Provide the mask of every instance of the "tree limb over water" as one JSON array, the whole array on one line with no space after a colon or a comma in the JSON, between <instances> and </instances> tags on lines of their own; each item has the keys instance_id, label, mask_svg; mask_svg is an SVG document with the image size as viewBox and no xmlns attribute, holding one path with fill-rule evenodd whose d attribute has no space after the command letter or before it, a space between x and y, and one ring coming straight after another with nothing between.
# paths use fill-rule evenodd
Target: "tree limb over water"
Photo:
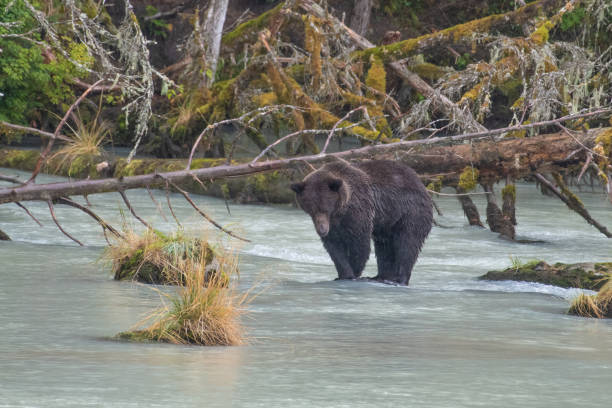
<instances>
[{"instance_id":1,"label":"tree limb over water","mask_svg":"<svg viewBox=\"0 0 612 408\"><path fill-rule=\"evenodd\" d=\"M244 176L268 171L289 168L309 163L313 165L329 162L338 158L346 160L371 158L399 154L403 154L407 162L417 169L427 167L431 170L443 168L435 173L444 172L451 162L438 160L433 163L419 165L418 155L414 154L413 160L410 159L413 154L412 149L451 143L463 142L498 135L512 131L539 127L576 119L612 113L612 108L608 108L580 114L565 116L559 119L461 135L437 137L433 138L367 146L342 152L293 157L282 159L251 163L218 166L194 170L185 170L156 174L95 180L82 180L43 184L30 184L25 186L0 188L0 204L19 201L52 200L62 197L94 194L148 187L163 187L166 179L179 184L195 177L213 180L226 177ZM532 138L507 140L502 143L515 145L517 149L522 145L536 156L545 152L533 152L533 149L543 142L538 136ZM552 135L555 140L568 139L571 144L575 139L559 134ZM598 131L593 129L587 137L592 141ZM562 151L567 153L567 145L555 151L555 157ZM453 146L445 148L453 155L452 150L458 148ZM544 147L554 144L546 138ZM545 157L541 157L541 163L546 164Z\"/></svg>"}]
</instances>

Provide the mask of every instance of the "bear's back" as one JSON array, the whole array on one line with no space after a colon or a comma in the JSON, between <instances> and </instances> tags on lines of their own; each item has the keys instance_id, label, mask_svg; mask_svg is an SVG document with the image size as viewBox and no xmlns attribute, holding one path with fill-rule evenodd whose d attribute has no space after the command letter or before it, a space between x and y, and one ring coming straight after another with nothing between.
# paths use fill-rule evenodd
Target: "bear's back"
<instances>
[{"instance_id":1,"label":"bear's back","mask_svg":"<svg viewBox=\"0 0 612 408\"><path fill-rule=\"evenodd\" d=\"M355 167L367 174L369 187L373 195L373 200L375 208L374 218L375 226L375 234L391 227L399 220L406 216L427 219L432 219L432 206L431 199L425 187L414 170L402 163L388 160L372 160L358 163Z\"/></svg>"},{"instance_id":2,"label":"bear's back","mask_svg":"<svg viewBox=\"0 0 612 408\"><path fill-rule=\"evenodd\" d=\"M368 175L372 187L385 189L390 188L396 190L426 192L425 188L414 170L403 163L389 160L371 160L360 162L355 166Z\"/></svg>"}]
</instances>

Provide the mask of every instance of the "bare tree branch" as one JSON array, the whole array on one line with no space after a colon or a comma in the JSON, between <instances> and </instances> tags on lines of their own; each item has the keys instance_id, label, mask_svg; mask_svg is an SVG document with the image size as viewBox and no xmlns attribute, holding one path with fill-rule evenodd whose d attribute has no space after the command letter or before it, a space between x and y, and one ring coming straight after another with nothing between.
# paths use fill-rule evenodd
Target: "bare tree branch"
<instances>
[{"instance_id":1,"label":"bare tree branch","mask_svg":"<svg viewBox=\"0 0 612 408\"><path fill-rule=\"evenodd\" d=\"M0 174L0 181L3 181L10 182L14 184L23 184L21 183L23 182L18 179L13 177Z\"/></svg>"},{"instance_id":2,"label":"bare tree branch","mask_svg":"<svg viewBox=\"0 0 612 408\"><path fill-rule=\"evenodd\" d=\"M231 236L240 240L247 242L252 242L245 238L239 236L223 227L215 221L209 216L200 209L193 201L190 197L188 193L170 180L165 178L162 174L158 174L158 176L164 179L174 187L177 191L181 193L184 197L192 206L197 212L209 222L222 231Z\"/></svg>"},{"instance_id":3,"label":"bare tree branch","mask_svg":"<svg viewBox=\"0 0 612 408\"><path fill-rule=\"evenodd\" d=\"M208 125L200 134L197 138L192 147L186 168L186 171L190 169L194 154L202 139L207 133L211 132L220 126L232 124L250 125L254 120L279 110L289 109L294 110L301 110L301 109L292 105L273 105L262 107L246 113L237 118L228 119Z\"/></svg>"},{"instance_id":4,"label":"bare tree branch","mask_svg":"<svg viewBox=\"0 0 612 408\"><path fill-rule=\"evenodd\" d=\"M23 205L19 202L15 202L15 204L24 210L38 225L42 227L43 226L41 222Z\"/></svg>"},{"instance_id":5,"label":"bare tree branch","mask_svg":"<svg viewBox=\"0 0 612 408\"><path fill-rule=\"evenodd\" d=\"M65 141L71 141L72 139L64 135L57 135L57 136L53 133L48 132L35 128L17 125L8 122L0 121L0 126L16 130L21 132L28 133L37 134L41 136L46 137L53 139L59 139Z\"/></svg>"},{"instance_id":6,"label":"bare tree branch","mask_svg":"<svg viewBox=\"0 0 612 408\"><path fill-rule=\"evenodd\" d=\"M179 227L181 227L182 226L178 218L174 212L173 208L171 204L170 193L170 188L168 180L166 180L165 187L167 205L173 218Z\"/></svg>"},{"instance_id":7,"label":"bare tree branch","mask_svg":"<svg viewBox=\"0 0 612 408\"><path fill-rule=\"evenodd\" d=\"M164 221L167 221L167 219L165 215L162 210L161 204L155 199L153 194L149 186L145 186L146 189L152 201L155 205L159 213L162 217Z\"/></svg>"},{"instance_id":8,"label":"bare tree branch","mask_svg":"<svg viewBox=\"0 0 612 408\"><path fill-rule=\"evenodd\" d=\"M61 197L56 200L55 203L67 205L78 209L84 212L96 220L101 226L104 230L108 230L117 237L122 239L126 239L122 234L90 209L70 199L65 197Z\"/></svg>"},{"instance_id":9,"label":"bare tree branch","mask_svg":"<svg viewBox=\"0 0 612 408\"><path fill-rule=\"evenodd\" d=\"M183 5L179 5L168 11L160 11L152 15L146 16L142 19L145 21L149 21L166 17L171 17L177 14L182 9Z\"/></svg>"},{"instance_id":10,"label":"bare tree branch","mask_svg":"<svg viewBox=\"0 0 612 408\"><path fill-rule=\"evenodd\" d=\"M582 216L588 223L592 225L608 238L612 238L612 233L609 232L607 228L592 218L591 216L584 206L577 200L572 199L571 195L566 194L552 183L545 177L541 174L536 172L534 175L538 181L567 205L567 207ZM558 183L562 182L558 173L555 177ZM562 186L562 189L567 189L567 186Z\"/></svg>"},{"instance_id":11,"label":"bare tree branch","mask_svg":"<svg viewBox=\"0 0 612 408\"><path fill-rule=\"evenodd\" d=\"M363 111L367 116L367 109L364 105L354 109L350 111L343 117L338 120L333 126L326 140L322 150L320 154L324 154L325 153L330 142L337 128L340 124L346 120L354 113L358 111Z\"/></svg>"},{"instance_id":12,"label":"bare tree branch","mask_svg":"<svg viewBox=\"0 0 612 408\"><path fill-rule=\"evenodd\" d=\"M149 229L153 230L153 229L150 224L149 224L143 219L139 216L136 213L134 209L128 199L126 194L125 193L121 188L118 192L121 196L124 202L133 216Z\"/></svg>"},{"instance_id":13,"label":"bare tree branch","mask_svg":"<svg viewBox=\"0 0 612 408\"><path fill-rule=\"evenodd\" d=\"M84 246L80 241L75 238L65 231L59 223L55 215L54 208L53 204L51 200L47 200L47 201L52 218L58 228L62 233L75 242L81 246Z\"/></svg>"}]
</instances>

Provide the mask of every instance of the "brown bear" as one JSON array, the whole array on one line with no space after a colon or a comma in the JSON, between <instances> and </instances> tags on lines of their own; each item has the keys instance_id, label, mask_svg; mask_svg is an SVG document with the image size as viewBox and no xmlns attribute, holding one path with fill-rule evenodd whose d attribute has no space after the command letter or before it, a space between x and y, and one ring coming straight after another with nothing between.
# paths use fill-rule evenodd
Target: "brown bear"
<instances>
[{"instance_id":1,"label":"brown bear","mask_svg":"<svg viewBox=\"0 0 612 408\"><path fill-rule=\"evenodd\" d=\"M384 160L373 160L352 164L342 161L328 164L306 176L303 181L291 185L301 208L312 217L316 230L335 265L339 279L356 279L360 277L370 254L370 239L374 241L379 274L374 279L378 281L407 285L413 268L423 244L431 229L433 221L432 199L416 174L409 166L399 162Z\"/></svg>"}]
</instances>

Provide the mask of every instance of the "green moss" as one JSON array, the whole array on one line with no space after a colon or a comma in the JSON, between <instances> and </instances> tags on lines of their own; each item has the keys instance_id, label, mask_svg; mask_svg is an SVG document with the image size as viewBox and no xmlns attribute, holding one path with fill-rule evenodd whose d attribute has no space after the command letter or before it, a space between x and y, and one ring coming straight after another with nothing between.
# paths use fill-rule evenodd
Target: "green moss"
<instances>
[{"instance_id":1,"label":"green moss","mask_svg":"<svg viewBox=\"0 0 612 408\"><path fill-rule=\"evenodd\" d=\"M429 190L437 192L440 192L443 186L442 181L443 177L439 176L441 177L438 177L433 181L428 184L426 188Z\"/></svg>"},{"instance_id":2,"label":"green moss","mask_svg":"<svg viewBox=\"0 0 612 408\"><path fill-rule=\"evenodd\" d=\"M477 99L481 92L484 85L484 83L482 82L476 85L468 91L464 93L459 102L459 104L462 104L469 100L469 101L473 102Z\"/></svg>"},{"instance_id":3,"label":"green moss","mask_svg":"<svg viewBox=\"0 0 612 408\"><path fill-rule=\"evenodd\" d=\"M32 171L34 169L37 162L40 156L40 152L33 150L0 150L0 167L14 168L28 171Z\"/></svg>"},{"instance_id":4,"label":"green moss","mask_svg":"<svg viewBox=\"0 0 612 408\"><path fill-rule=\"evenodd\" d=\"M470 166L466 166L462 172L459 177L458 187L464 192L468 192L476 188L478 182L479 174L479 170L476 168Z\"/></svg>"},{"instance_id":5,"label":"green moss","mask_svg":"<svg viewBox=\"0 0 612 408\"><path fill-rule=\"evenodd\" d=\"M594 266L595 270L599 272L602 272L607 274L612 273L612 262L604 262L602 263L595 263Z\"/></svg>"},{"instance_id":6,"label":"green moss","mask_svg":"<svg viewBox=\"0 0 612 408\"><path fill-rule=\"evenodd\" d=\"M547 20L542 24L531 34L530 39L536 43L541 45L548 42L549 36L549 31L555 26L552 22Z\"/></svg>"},{"instance_id":7,"label":"green moss","mask_svg":"<svg viewBox=\"0 0 612 408\"><path fill-rule=\"evenodd\" d=\"M48 171L53 174L79 178L95 178L99 177L95 166L104 159L99 155L84 154L86 155L80 155L73 158L71 157L68 158L62 155L52 156L48 163Z\"/></svg>"},{"instance_id":8,"label":"green moss","mask_svg":"<svg viewBox=\"0 0 612 408\"><path fill-rule=\"evenodd\" d=\"M367 86L376 90L381 93L386 93L386 73L385 68L383 62L379 57L373 56L371 60L371 64L369 69L367 73L365 82ZM374 98L380 98L380 95L369 92L367 97Z\"/></svg>"},{"instance_id":9,"label":"green moss","mask_svg":"<svg viewBox=\"0 0 612 408\"><path fill-rule=\"evenodd\" d=\"M599 133L595 140L597 145L601 146L603 150L602 153L607 156L611 156L612 152L612 127L603 130ZM612 117L611 119L611 125L612 123Z\"/></svg>"},{"instance_id":10,"label":"green moss","mask_svg":"<svg viewBox=\"0 0 612 408\"><path fill-rule=\"evenodd\" d=\"M569 264L557 263L552 266L543 261L537 260L522 263L517 260L513 260L513 266L501 271L490 271L486 274L480 277L480 279L491 280L509 280L535 282L563 287L567 288L574 287L592 290L598 290L604 286L606 278L612 270L604 267L596 267L597 264L587 263Z\"/></svg>"},{"instance_id":11,"label":"green moss","mask_svg":"<svg viewBox=\"0 0 612 408\"><path fill-rule=\"evenodd\" d=\"M131 235L126 242L121 241L107 250L106 257L112 260L114 275L114 280L134 280L145 283L164 284L181 284L183 277L175 275L176 270L167 266L175 264L177 259L200 259L204 250L204 265L212 265L216 255L214 248L198 239L185 237L181 232L168 236L159 231L146 231L142 237ZM211 268L211 274L217 269Z\"/></svg>"},{"instance_id":12,"label":"green moss","mask_svg":"<svg viewBox=\"0 0 612 408\"><path fill-rule=\"evenodd\" d=\"M124 177L147 174L157 172L161 173L164 172L169 172L183 170L186 168L187 160L181 159L133 159L129 164L126 159L121 158L117 160L114 175L116 177Z\"/></svg>"},{"instance_id":13,"label":"green moss","mask_svg":"<svg viewBox=\"0 0 612 408\"><path fill-rule=\"evenodd\" d=\"M514 202L516 199L516 186L513 184L507 184L502 190L502 197L504 198L509 195Z\"/></svg>"},{"instance_id":14,"label":"green moss","mask_svg":"<svg viewBox=\"0 0 612 408\"><path fill-rule=\"evenodd\" d=\"M213 167L218 166L224 164L226 160L223 158L197 158L192 160L191 167L189 168L194 169L196 169Z\"/></svg>"},{"instance_id":15,"label":"green moss","mask_svg":"<svg viewBox=\"0 0 612 408\"><path fill-rule=\"evenodd\" d=\"M436 81L446 75L449 71L449 70L431 63L425 62L424 62L411 66L412 71L414 72L422 78L432 81Z\"/></svg>"},{"instance_id":16,"label":"green moss","mask_svg":"<svg viewBox=\"0 0 612 408\"><path fill-rule=\"evenodd\" d=\"M289 187L290 179L284 172L278 171L269 172L261 173L246 178L246 183L243 187L243 189L239 196L239 200L244 202L255 201L271 203L285 203L292 202L294 194Z\"/></svg>"},{"instance_id":17,"label":"green moss","mask_svg":"<svg viewBox=\"0 0 612 408\"><path fill-rule=\"evenodd\" d=\"M437 32L383 46L375 47L365 50L353 53L354 59L368 60L371 56L375 56L386 62L392 59L399 59L407 56L419 50L424 46L438 39L450 40L455 43L476 33L483 33L488 32L493 24L507 19L506 15L502 14L496 14L454 26Z\"/></svg>"},{"instance_id":18,"label":"green moss","mask_svg":"<svg viewBox=\"0 0 612 408\"><path fill-rule=\"evenodd\" d=\"M274 105L278 103L278 99L275 92L265 92L267 93L263 93L253 96L252 100L257 106L262 107L267 106Z\"/></svg>"},{"instance_id":19,"label":"green moss","mask_svg":"<svg viewBox=\"0 0 612 408\"><path fill-rule=\"evenodd\" d=\"M295 80L300 83L304 83L305 73L305 66L302 64L295 64L285 69L285 72Z\"/></svg>"},{"instance_id":20,"label":"green moss","mask_svg":"<svg viewBox=\"0 0 612 408\"><path fill-rule=\"evenodd\" d=\"M213 88L213 92L214 98L212 114L210 115L209 120L212 123L223 120L233 115L235 107L233 103L235 86L239 77L236 78L216 83Z\"/></svg>"},{"instance_id":21,"label":"green moss","mask_svg":"<svg viewBox=\"0 0 612 408\"><path fill-rule=\"evenodd\" d=\"M313 89L317 90L319 89L322 76L322 63L321 56L322 38L319 27L321 21L312 15L304 16L305 39L304 37L305 48L310 54L310 74L312 78L312 83Z\"/></svg>"},{"instance_id":22,"label":"green moss","mask_svg":"<svg viewBox=\"0 0 612 408\"><path fill-rule=\"evenodd\" d=\"M363 96L352 93L348 91L341 90L342 100L342 104L348 104L351 108L355 108L364 105L372 105L376 103L376 100Z\"/></svg>"},{"instance_id":23,"label":"green moss","mask_svg":"<svg viewBox=\"0 0 612 408\"><path fill-rule=\"evenodd\" d=\"M521 93L523 84L521 78L516 78L497 84L497 88L507 97L509 101L516 101L519 97Z\"/></svg>"},{"instance_id":24,"label":"green moss","mask_svg":"<svg viewBox=\"0 0 612 408\"><path fill-rule=\"evenodd\" d=\"M222 37L222 44L225 46L234 46L238 41L247 40L250 35L257 33L267 26L271 18L278 14L285 4L284 2L280 2L277 6L265 12L258 16L239 25L233 30Z\"/></svg>"},{"instance_id":25,"label":"green moss","mask_svg":"<svg viewBox=\"0 0 612 408\"><path fill-rule=\"evenodd\" d=\"M134 330L136 331L122 332L118 333L114 338L116 340L126 341L130 342L147 343L162 341L154 336L150 332L143 330Z\"/></svg>"},{"instance_id":26,"label":"green moss","mask_svg":"<svg viewBox=\"0 0 612 408\"><path fill-rule=\"evenodd\" d=\"M568 200L573 207L574 208L584 208L584 205L577 195L572 192L563 180L560 174L556 173L551 173L558 187Z\"/></svg>"}]
</instances>

